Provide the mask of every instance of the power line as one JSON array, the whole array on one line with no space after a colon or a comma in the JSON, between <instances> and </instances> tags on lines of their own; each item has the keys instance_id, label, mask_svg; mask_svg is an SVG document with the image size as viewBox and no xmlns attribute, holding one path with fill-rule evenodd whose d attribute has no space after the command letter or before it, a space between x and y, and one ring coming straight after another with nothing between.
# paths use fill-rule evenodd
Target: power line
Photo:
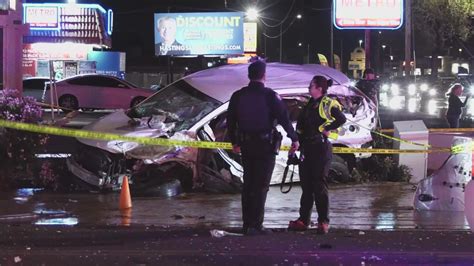
<instances>
[{"instance_id":1,"label":"power line","mask_svg":"<svg viewBox=\"0 0 474 266\"><path fill-rule=\"evenodd\" d=\"M269 24L264 21L263 18L260 20L264 26L271 28L278 27L285 22L288 18L292 10L295 3L295 0L293 0L291 5L288 11L285 16L279 23L272 25Z\"/></svg>"}]
</instances>

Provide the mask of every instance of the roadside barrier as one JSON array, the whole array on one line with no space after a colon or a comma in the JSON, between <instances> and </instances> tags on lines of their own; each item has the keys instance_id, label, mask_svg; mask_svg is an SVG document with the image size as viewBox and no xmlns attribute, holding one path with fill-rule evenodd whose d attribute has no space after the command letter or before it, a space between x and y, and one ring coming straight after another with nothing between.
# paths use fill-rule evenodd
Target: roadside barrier
<instances>
[{"instance_id":1,"label":"roadside barrier","mask_svg":"<svg viewBox=\"0 0 474 266\"><path fill-rule=\"evenodd\" d=\"M135 137L117 134L108 133L84 130L80 129L71 129L48 126L24 123L5 120L0 120L0 127L4 127L19 130L37 133L79 138L88 139L104 140L108 141L119 140L139 143L145 145L176 146L196 148L215 149L224 149L231 150L232 148L231 143L225 142L201 141L189 141L172 139L160 138ZM452 152L452 149L456 151L456 147L450 148L433 148L425 150L401 150L397 149L357 148L333 147L333 153L361 153L384 154L419 153L423 153ZM285 144L281 149L287 151L291 148Z\"/></svg>"}]
</instances>

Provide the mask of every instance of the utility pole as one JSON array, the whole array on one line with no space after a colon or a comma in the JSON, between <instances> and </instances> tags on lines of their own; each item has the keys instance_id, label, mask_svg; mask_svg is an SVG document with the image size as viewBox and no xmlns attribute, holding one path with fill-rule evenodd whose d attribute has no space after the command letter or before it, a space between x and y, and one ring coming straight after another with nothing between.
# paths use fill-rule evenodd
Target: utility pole
<instances>
[{"instance_id":1,"label":"utility pole","mask_svg":"<svg viewBox=\"0 0 474 266\"><path fill-rule=\"evenodd\" d=\"M333 1L331 1L331 13L330 30L330 49L329 62L329 66L334 68L334 50L333 43L334 45L333 34L333 24L334 18L333 5Z\"/></svg>"},{"instance_id":2,"label":"utility pole","mask_svg":"<svg viewBox=\"0 0 474 266\"><path fill-rule=\"evenodd\" d=\"M370 31L371 30L367 29L365 31L365 39L364 43L365 55L365 69L371 68L371 56L370 37Z\"/></svg>"},{"instance_id":3,"label":"utility pole","mask_svg":"<svg viewBox=\"0 0 474 266\"><path fill-rule=\"evenodd\" d=\"M413 1L409 0L405 0L405 12L406 16L405 31L405 63L404 72L406 76L410 76L411 64L410 66L411 58L411 49L412 29L411 2Z\"/></svg>"},{"instance_id":4,"label":"utility pole","mask_svg":"<svg viewBox=\"0 0 474 266\"><path fill-rule=\"evenodd\" d=\"M280 25L280 38L279 40L280 42L279 47L280 45L279 61L281 64L282 60L282 35L283 35L282 28L282 22Z\"/></svg>"}]
</instances>

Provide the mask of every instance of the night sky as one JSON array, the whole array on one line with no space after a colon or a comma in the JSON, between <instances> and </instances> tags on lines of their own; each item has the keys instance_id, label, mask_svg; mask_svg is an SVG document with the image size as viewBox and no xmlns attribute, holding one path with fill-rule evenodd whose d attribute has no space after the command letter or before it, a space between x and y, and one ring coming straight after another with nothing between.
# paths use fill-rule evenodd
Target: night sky
<instances>
[{"instance_id":1,"label":"night sky","mask_svg":"<svg viewBox=\"0 0 474 266\"><path fill-rule=\"evenodd\" d=\"M98 3L107 8L114 9L114 29L112 50L127 52L127 65L154 65L163 63L164 59L157 59L154 55L154 47L153 14L163 12L184 12L245 11L248 5L256 5L261 11L262 20L259 24L259 54L268 56L269 61L279 61L279 38L271 38L279 35L280 27L270 27L279 23L288 13L288 17L282 25L283 30L287 29L283 36L283 61L293 63L304 63L304 57L310 52L310 63L316 63L316 53L328 55L330 48L330 6L331 0L295 0L292 8L293 0L174 0L99 0L95 1L87 0L77 0L78 3ZM360 30L340 30L334 29L334 52L339 55L342 47L343 60L347 62L350 52L359 45L358 40L364 38L364 32ZM384 44L392 47L392 54L403 56L403 39L404 33L402 29L393 31L387 30L380 32L372 30L372 38L373 46ZM294 19L298 13L304 15L300 21ZM46 1L28 0L29 3ZM300 41L302 46L297 46ZM270 37L264 37L263 33ZM376 49L372 53L377 54Z\"/></svg>"}]
</instances>

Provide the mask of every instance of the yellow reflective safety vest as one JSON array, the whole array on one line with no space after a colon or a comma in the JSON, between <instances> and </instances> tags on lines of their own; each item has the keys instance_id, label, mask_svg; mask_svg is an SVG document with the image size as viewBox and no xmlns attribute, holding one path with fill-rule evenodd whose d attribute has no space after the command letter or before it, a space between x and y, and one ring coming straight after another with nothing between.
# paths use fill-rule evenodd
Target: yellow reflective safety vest
<instances>
[{"instance_id":1,"label":"yellow reflective safety vest","mask_svg":"<svg viewBox=\"0 0 474 266\"><path fill-rule=\"evenodd\" d=\"M331 109L335 107L336 107L341 111L342 111L342 107L340 103L338 101L327 96L323 96L319 105L319 114L324 121L325 119L325 121L319 128L319 132L323 132L325 127L326 126L332 123L335 119L331 114ZM335 129L337 130L331 130L329 135L328 137L334 140L338 138L339 129Z\"/></svg>"}]
</instances>

